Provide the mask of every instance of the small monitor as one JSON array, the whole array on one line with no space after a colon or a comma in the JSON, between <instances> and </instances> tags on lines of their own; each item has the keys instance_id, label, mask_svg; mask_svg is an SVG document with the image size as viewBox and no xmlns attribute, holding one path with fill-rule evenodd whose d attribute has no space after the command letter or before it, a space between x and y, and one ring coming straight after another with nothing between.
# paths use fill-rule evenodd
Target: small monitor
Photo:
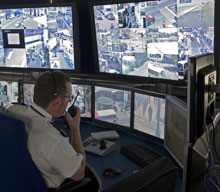
<instances>
[{"instance_id":1,"label":"small monitor","mask_svg":"<svg viewBox=\"0 0 220 192\"><path fill-rule=\"evenodd\" d=\"M77 20L77 10L74 3L60 3L60 4L22 5L17 7L13 6L1 7L0 10L0 68L9 70L14 68L23 70L29 68L38 70L41 69L59 69L75 71L79 65L78 40L77 33L78 29Z\"/></svg>"},{"instance_id":2,"label":"small monitor","mask_svg":"<svg viewBox=\"0 0 220 192\"><path fill-rule=\"evenodd\" d=\"M91 85L83 85L75 84L71 83L72 87L72 92L73 96L76 96L79 91L79 96L78 96L76 101L75 104L77 106L80 108L81 117L91 117ZM31 105L32 105L33 101L34 89L34 82L24 82L23 85L23 100L24 104Z\"/></svg>"},{"instance_id":3,"label":"small monitor","mask_svg":"<svg viewBox=\"0 0 220 192\"><path fill-rule=\"evenodd\" d=\"M185 154L185 148L187 141L187 103L174 96L171 96L167 95L166 98L166 102L165 123L165 129L164 146L183 169Z\"/></svg>"},{"instance_id":4,"label":"small monitor","mask_svg":"<svg viewBox=\"0 0 220 192\"><path fill-rule=\"evenodd\" d=\"M165 109L165 98L161 98L161 96L157 95L153 95L153 94L149 92L143 93L139 93L135 92L134 97L134 130L141 132L160 139L164 139L164 129Z\"/></svg>"},{"instance_id":5,"label":"small monitor","mask_svg":"<svg viewBox=\"0 0 220 192\"><path fill-rule=\"evenodd\" d=\"M91 85L86 85L72 84L72 92L75 97L79 91L79 94L75 103L75 105L79 107L80 111L81 117L90 117L91 119L91 89Z\"/></svg>"},{"instance_id":6,"label":"small monitor","mask_svg":"<svg viewBox=\"0 0 220 192\"><path fill-rule=\"evenodd\" d=\"M101 86L95 86L95 119L110 123L117 125L120 125L126 127L130 127L130 122L131 92L127 90L112 88L105 87Z\"/></svg>"},{"instance_id":7,"label":"small monitor","mask_svg":"<svg viewBox=\"0 0 220 192\"><path fill-rule=\"evenodd\" d=\"M99 72L116 76L122 75L136 78L147 77L148 80L164 82L176 82L177 84L186 83L188 70L188 57L204 53L214 53L214 28L215 0L210 0L206 1L202 0L195 1L187 0L164 0L156 1L130 0L119 2L116 0L109 1L97 1L91 2L91 19L93 34L95 63Z\"/></svg>"},{"instance_id":8,"label":"small monitor","mask_svg":"<svg viewBox=\"0 0 220 192\"><path fill-rule=\"evenodd\" d=\"M211 98L208 103L208 91L205 91L209 88L205 87L209 84L215 84L216 80L216 74L213 74L213 78L209 78L208 75L209 69L212 69L214 65L214 55L211 53L207 54L203 54L194 56L189 58L189 72L187 90L188 90L187 95L188 117L188 128L187 126L188 132L188 141L192 143L193 143L203 134L204 130L204 125L205 113L207 113L207 106L209 102L214 104L215 102L215 93L213 93ZM207 73L206 78L204 78L206 73ZM215 105L212 108L213 110ZM206 105L206 109L204 109L205 107ZM207 101L204 100L206 99Z\"/></svg>"},{"instance_id":9,"label":"small monitor","mask_svg":"<svg viewBox=\"0 0 220 192\"><path fill-rule=\"evenodd\" d=\"M183 176L182 183L182 191L192 192L195 191L202 191L204 188L204 184L205 174L207 174L208 161L207 156L205 156L198 150L201 145L195 150L194 145L201 141L201 137L205 132L206 126L211 125L210 119L207 119L207 114L210 113L209 115L214 115L215 107L215 93L210 89L210 85L214 85L216 82L216 71L213 66L214 62L214 55L210 53L211 54L204 54L195 56L189 58L189 67L188 84L187 88L188 92L187 97L187 140L189 144L186 149L186 153L188 153L184 162ZM200 142L204 144L204 141ZM208 120L208 122L205 121Z\"/></svg>"},{"instance_id":10,"label":"small monitor","mask_svg":"<svg viewBox=\"0 0 220 192\"><path fill-rule=\"evenodd\" d=\"M9 107L13 102L18 102L19 96L18 86L18 82L8 81L0 81L0 107L1 109L5 109Z\"/></svg>"}]
</instances>

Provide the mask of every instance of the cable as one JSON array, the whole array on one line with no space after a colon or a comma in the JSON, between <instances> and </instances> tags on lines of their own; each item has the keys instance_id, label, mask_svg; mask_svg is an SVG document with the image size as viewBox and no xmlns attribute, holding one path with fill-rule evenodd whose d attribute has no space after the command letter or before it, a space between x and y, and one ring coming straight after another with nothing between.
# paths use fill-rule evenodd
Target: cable
<instances>
[{"instance_id":1,"label":"cable","mask_svg":"<svg viewBox=\"0 0 220 192\"><path fill-rule=\"evenodd\" d=\"M208 178L211 182L216 188L219 192L220 190L220 189L215 182L214 180L213 182L213 179L209 177Z\"/></svg>"},{"instance_id":2,"label":"cable","mask_svg":"<svg viewBox=\"0 0 220 192\"><path fill-rule=\"evenodd\" d=\"M210 151L211 163L212 168L215 167L213 153L212 154L212 149L209 136L209 130L207 125L205 125L206 129L206 135ZM215 145L215 128L212 116L211 115L209 110L207 110L207 115L209 115L209 117L211 120L211 124L213 128L213 147L217 157L219 160L219 158ZM218 175L216 175L216 177L219 187L220 185L220 181ZM219 189L216 183L215 182L215 186Z\"/></svg>"},{"instance_id":3,"label":"cable","mask_svg":"<svg viewBox=\"0 0 220 192\"><path fill-rule=\"evenodd\" d=\"M209 137L209 129L207 125L204 125L205 129L206 136L208 147L208 153L210 154L211 160L211 164L214 165L214 160L211 148L210 138Z\"/></svg>"},{"instance_id":4,"label":"cable","mask_svg":"<svg viewBox=\"0 0 220 192\"><path fill-rule=\"evenodd\" d=\"M220 161L220 158L218 153L216 149L215 133L215 128L214 124L213 119L208 109L207 112L209 116L211 119L212 128L213 132L212 136L213 138L213 148L216 155L219 161Z\"/></svg>"},{"instance_id":5,"label":"cable","mask_svg":"<svg viewBox=\"0 0 220 192\"><path fill-rule=\"evenodd\" d=\"M210 154L211 160L211 164L214 165L214 160L212 150L210 139L209 134L209 128L207 124L204 125L205 129L206 137L209 151L207 152ZM211 115L210 114L209 110L207 110L207 114L209 119L210 117L211 121L213 128L214 128L213 120Z\"/></svg>"},{"instance_id":6,"label":"cable","mask_svg":"<svg viewBox=\"0 0 220 192\"><path fill-rule=\"evenodd\" d=\"M215 129L214 124L212 121L213 131L213 147L216 155L219 161L220 161L220 158L216 148L216 144L215 135Z\"/></svg>"}]
</instances>

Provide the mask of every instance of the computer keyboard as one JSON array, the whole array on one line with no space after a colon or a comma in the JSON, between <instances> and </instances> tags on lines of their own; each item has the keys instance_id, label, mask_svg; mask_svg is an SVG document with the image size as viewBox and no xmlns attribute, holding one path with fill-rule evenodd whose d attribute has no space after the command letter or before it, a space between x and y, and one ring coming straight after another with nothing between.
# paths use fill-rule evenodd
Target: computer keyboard
<instances>
[{"instance_id":1,"label":"computer keyboard","mask_svg":"<svg viewBox=\"0 0 220 192\"><path fill-rule=\"evenodd\" d=\"M163 156L161 156L150 149L140 144L129 144L131 145L122 146L121 148L121 152L131 160L138 164L139 166L144 167L150 163L153 162L158 159L162 157Z\"/></svg>"}]
</instances>

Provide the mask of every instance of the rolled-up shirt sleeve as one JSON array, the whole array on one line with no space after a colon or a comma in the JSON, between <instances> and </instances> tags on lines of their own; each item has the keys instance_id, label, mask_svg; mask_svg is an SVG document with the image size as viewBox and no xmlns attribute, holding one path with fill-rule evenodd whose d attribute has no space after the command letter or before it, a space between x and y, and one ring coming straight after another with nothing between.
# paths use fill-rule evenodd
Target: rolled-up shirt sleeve
<instances>
[{"instance_id":1,"label":"rolled-up shirt sleeve","mask_svg":"<svg viewBox=\"0 0 220 192\"><path fill-rule=\"evenodd\" d=\"M79 168L83 159L83 155L79 153L77 153L69 142L68 138L66 138L64 137L63 139L59 140L51 151L49 155L48 153L48 161L49 161L51 166L55 168L64 178L69 178L73 176Z\"/></svg>"}]
</instances>

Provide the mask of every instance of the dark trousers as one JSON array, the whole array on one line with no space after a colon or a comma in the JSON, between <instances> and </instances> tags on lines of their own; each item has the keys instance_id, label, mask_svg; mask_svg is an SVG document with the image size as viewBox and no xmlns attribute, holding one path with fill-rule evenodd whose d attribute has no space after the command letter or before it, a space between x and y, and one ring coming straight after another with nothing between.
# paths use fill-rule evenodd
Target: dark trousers
<instances>
[{"instance_id":1,"label":"dark trousers","mask_svg":"<svg viewBox=\"0 0 220 192\"><path fill-rule=\"evenodd\" d=\"M88 177L84 177L83 180L79 181L73 181L72 179L68 179L68 178L64 180L64 182L57 188L50 188L49 187L48 192L76 192L80 191L81 192L85 192L89 191L89 187L92 180Z\"/></svg>"},{"instance_id":2,"label":"dark trousers","mask_svg":"<svg viewBox=\"0 0 220 192\"><path fill-rule=\"evenodd\" d=\"M96 174L93 169L89 166L87 165L85 172L85 177L80 181L73 181L73 180L68 178L64 180L62 184L57 188L50 188L49 187L48 192L92 192L90 191L95 192L99 191L101 184L100 186L100 182Z\"/></svg>"}]
</instances>

